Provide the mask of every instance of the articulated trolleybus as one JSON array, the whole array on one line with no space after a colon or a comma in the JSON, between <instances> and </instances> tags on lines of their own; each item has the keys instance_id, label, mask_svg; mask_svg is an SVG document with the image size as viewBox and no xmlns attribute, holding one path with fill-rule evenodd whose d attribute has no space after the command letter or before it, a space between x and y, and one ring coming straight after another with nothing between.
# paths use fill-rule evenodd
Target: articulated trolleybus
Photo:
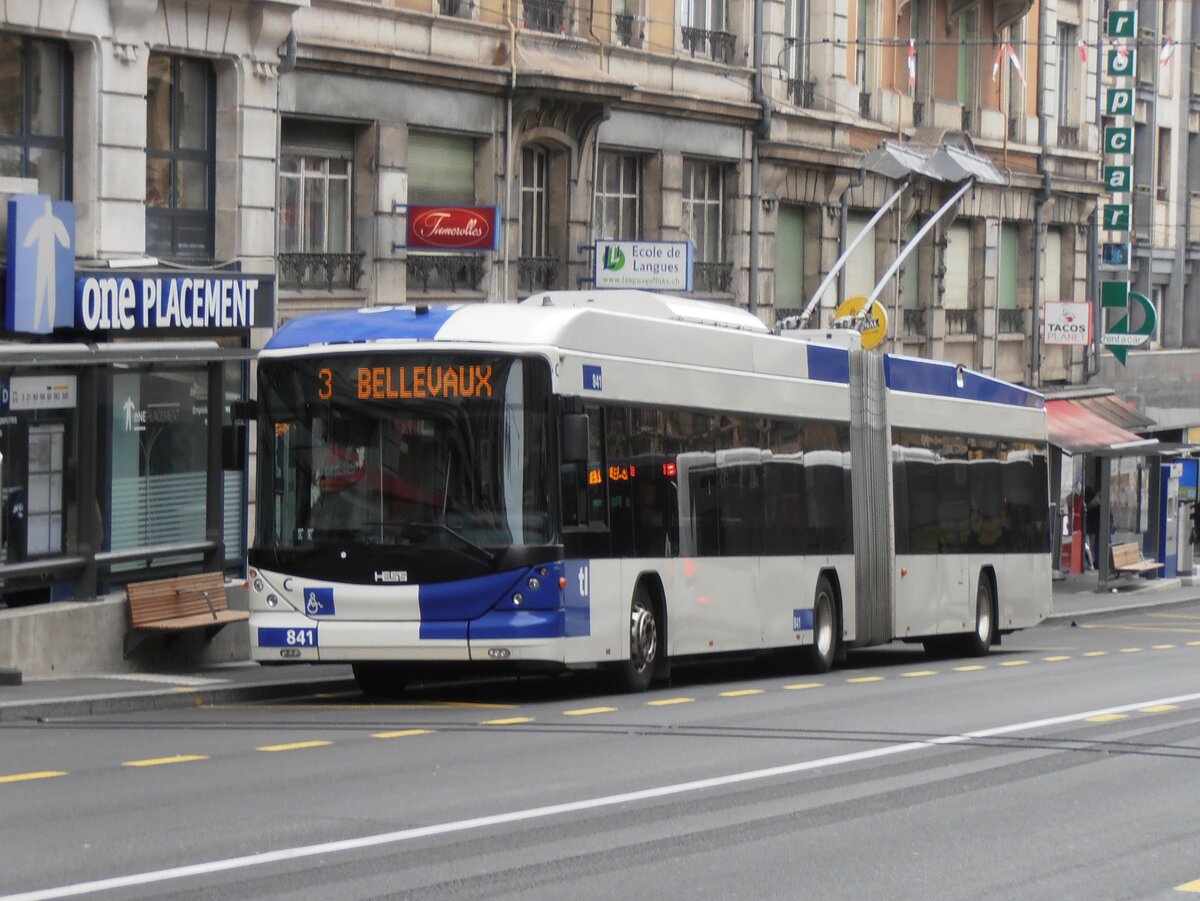
<instances>
[{"instance_id":1,"label":"articulated trolleybus","mask_svg":"<svg viewBox=\"0 0 1200 901\"><path fill-rule=\"evenodd\" d=\"M1046 418L1039 394L947 364L886 355L769 331L754 315L727 306L639 292L548 292L515 304L379 308L307 315L282 327L259 356L258 531L250 556L252 655L261 662L350 662L364 691L385 694L446 664L484 669L608 667L627 690L643 690L675 660L787 648L805 669L824 672L842 649L906 639L943 651L982 655L1006 632L1037 624L1049 611L1051 581Z\"/></svg>"}]
</instances>

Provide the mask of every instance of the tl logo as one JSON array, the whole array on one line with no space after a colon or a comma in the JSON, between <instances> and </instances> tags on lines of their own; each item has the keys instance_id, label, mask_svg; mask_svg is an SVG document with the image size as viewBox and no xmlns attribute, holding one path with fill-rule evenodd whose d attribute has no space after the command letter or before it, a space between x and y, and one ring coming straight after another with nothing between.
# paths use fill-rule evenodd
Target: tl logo
<instances>
[{"instance_id":1,"label":"tl logo","mask_svg":"<svg viewBox=\"0 0 1200 901\"><path fill-rule=\"evenodd\" d=\"M625 255L621 249L617 246L609 246L605 248L603 258L603 266L605 270L614 271L619 271L624 267L626 260Z\"/></svg>"}]
</instances>

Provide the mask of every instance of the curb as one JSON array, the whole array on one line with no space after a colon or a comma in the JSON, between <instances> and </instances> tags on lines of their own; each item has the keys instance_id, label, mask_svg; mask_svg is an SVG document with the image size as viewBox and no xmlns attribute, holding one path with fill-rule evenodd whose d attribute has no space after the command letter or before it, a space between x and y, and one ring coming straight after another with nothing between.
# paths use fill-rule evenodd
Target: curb
<instances>
[{"instance_id":1,"label":"curb","mask_svg":"<svg viewBox=\"0 0 1200 901\"><path fill-rule=\"evenodd\" d=\"M198 688L178 688L132 692L99 694L57 699L0 702L0 724L34 720L39 721L62 718L210 706L257 700L287 700L319 693L336 693L358 691L358 687L352 678L297 680Z\"/></svg>"},{"instance_id":2,"label":"curb","mask_svg":"<svg viewBox=\"0 0 1200 901\"><path fill-rule=\"evenodd\" d=\"M1142 610L1160 610L1192 605L1200 601L1200 597L1179 599L1170 599L1159 601L1141 601L1132 603L1118 604L1109 607L1095 608L1073 612L1052 613L1043 619L1037 626L1071 624L1076 621L1085 621L1107 616L1132 613Z\"/></svg>"}]
</instances>

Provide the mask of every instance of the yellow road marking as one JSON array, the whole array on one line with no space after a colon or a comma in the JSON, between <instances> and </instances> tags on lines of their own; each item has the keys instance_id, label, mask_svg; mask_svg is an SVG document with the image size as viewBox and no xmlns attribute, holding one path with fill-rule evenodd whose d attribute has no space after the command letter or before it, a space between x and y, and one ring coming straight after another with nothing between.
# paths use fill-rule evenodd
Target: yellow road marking
<instances>
[{"instance_id":1,"label":"yellow road marking","mask_svg":"<svg viewBox=\"0 0 1200 901\"><path fill-rule=\"evenodd\" d=\"M913 671L905 672L901 674L903 677L910 678L924 677L937 675L937 671L931 670L922 670L918 671Z\"/></svg>"},{"instance_id":2,"label":"yellow road marking","mask_svg":"<svg viewBox=\"0 0 1200 901\"><path fill-rule=\"evenodd\" d=\"M1148 614L1149 616L1162 618L1200 621L1200 616L1179 613L1163 612L1153 612Z\"/></svg>"},{"instance_id":3,"label":"yellow road marking","mask_svg":"<svg viewBox=\"0 0 1200 901\"><path fill-rule=\"evenodd\" d=\"M1141 652L1143 649L1139 647L1129 647L1120 649L1120 653L1132 653Z\"/></svg>"},{"instance_id":4,"label":"yellow road marking","mask_svg":"<svg viewBox=\"0 0 1200 901\"><path fill-rule=\"evenodd\" d=\"M129 767L146 767L180 763L201 761L209 759L206 755L177 755L172 757L156 758L122 762L122 766Z\"/></svg>"},{"instance_id":5,"label":"yellow road marking","mask_svg":"<svg viewBox=\"0 0 1200 901\"><path fill-rule=\"evenodd\" d=\"M1067 655L1057 655L1053 656L1048 656L1041 659L1047 662L1056 662L1069 660L1072 658Z\"/></svg>"},{"instance_id":6,"label":"yellow road marking","mask_svg":"<svg viewBox=\"0 0 1200 901\"><path fill-rule=\"evenodd\" d=\"M1166 704L1155 705L1144 708L1140 708L1138 712L1149 713L1155 713L1166 712L1179 709L1178 705Z\"/></svg>"},{"instance_id":7,"label":"yellow road marking","mask_svg":"<svg viewBox=\"0 0 1200 901\"><path fill-rule=\"evenodd\" d=\"M1200 879L1198 879L1175 887L1176 891L1191 893L1200 893Z\"/></svg>"},{"instance_id":8,"label":"yellow road marking","mask_svg":"<svg viewBox=\"0 0 1200 901\"><path fill-rule=\"evenodd\" d=\"M237 705L240 709L279 710L345 710L349 711L362 710L436 710L451 709L474 710L509 710L519 708L517 704L447 701L439 702L421 702L386 704L269 704ZM210 709L220 709L234 705L210 705Z\"/></svg>"},{"instance_id":9,"label":"yellow road marking","mask_svg":"<svg viewBox=\"0 0 1200 901\"><path fill-rule=\"evenodd\" d=\"M1087 721L1091 722L1102 723L1126 719L1128 714L1106 714L1087 718Z\"/></svg>"},{"instance_id":10,"label":"yellow road marking","mask_svg":"<svg viewBox=\"0 0 1200 901\"><path fill-rule=\"evenodd\" d=\"M0 776L0 783L12 783L45 779L69 775L69 773L62 771L37 771L31 772Z\"/></svg>"},{"instance_id":11,"label":"yellow road marking","mask_svg":"<svg viewBox=\"0 0 1200 901\"><path fill-rule=\"evenodd\" d=\"M1084 652L1083 656L1088 657L1096 657L1107 656L1108 652L1100 651L1092 651L1088 652Z\"/></svg>"},{"instance_id":12,"label":"yellow road marking","mask_svg":"<svg viewBox=\"0 0 1200 901\"><path fill-rule=\"evenodd\" d=\"M784 690L804 690L818 688L824 686L824 683L811 682L807 683L795 683L782 686Z\"/></svg>"},{"instance_id":13,"label":"yellow road marking","mask_svg":"<svg viewBox=\"0 0 1200 901\"><path fill-rule=\"evenodd\" d=\"M956 667L955 666L954 671L959 672L972 672L986 669L985 665L975 664L972 665L967 665Z\"/></svg>"},{"instance_id":14,"label":"yellow road marking","mask_svg":"<svg viewBox=\"0 0 1200 901\"><path fill-rule=\"evenodd\" d=\"M1200 641L1191 641L1187 642L1188 647L1189 646L1200 646Z\"/></svg>"},{"instance_id":15,"label":"yellow road marking","mask_svg":"<svg viewBox=\"0 0 1200 901\"><path fill-rule=\"evenodd\" d=\"M694 702L694 698L686 697L677 697L671 698L648 701L646 706L669 706Z\"/></svg>"},{"instance_id":16,"label":"yellow road marking","mask_svg":"<svg viewBox=\"0 0 1200 901\"><path fill-rule=\"evenodd\" d=\"M744 689L740 690L733 690L718 693L722 697L739 697L762 694L765 691L761 689Z\"/></svg>"},{"instance_id":17,"label":"yellow road marking","mask_svg":"<svg viewBox=\"0 0 1200 901\"><path fill-rule=\"evenodd\" d=\"M1157 650L1168 649L1173 649L1177 647L1175 644L1171 644L1161 644L1153 645L1152 648Z\"/></svg>"},{"instance_id":18,"label":"yellow road marking","mask_svg":"<svg viewBox=\"0 0 1200 901\"><path fill-rule=\"evenodd\" d=\"M883 677L875 676L867 676L865 677L858 677L847 680L850 683L854 684L869 683L883 681Z\"/></svg>"},{"instance_id":19,"label":"yellow road marking","mask_svg":"<svg viewBox=\"0 0 1200 901\"><path fill-rule=\"evenodd\" d=\"M432 734L433 730L415 728L402 730L386 732L374 733L371 737L382 739L386 739L406 737L419 735Z\"/></svg>"},{"instance_id":20,"label":"yellow road marking","mask_svg":"<svg viewBox=\"0 0 1200 901\"><path fill-rule=\"evenodd\" d=\"M498 725L496 726L522 724L535 721L532 717L512 717L483 721L480 725Z\"/></svg>"},{"instance_id":21,"label":"yellow road marking","mask_svg":"<svg viewBox=\"0 0 1200 901\"><path fill-rule=\"evenodd\" d=\"M271 752L306 749L332 745L333 741L317 740L274 745L261 746L255 749L259 751Z\"/></svg>"},{"instance_id":22,"label":"yellow road marking","mask_svg":"<svg viewBox=\"0 0 1200 901\"><path fill-rule=\"evenodd\" d=\"M570 716L582 716L614 712L618 709L614 707L593 707L591 708L583 708L563 711L563 715Z\"/></svg>"},{"instance_id":23,"label":"yellow road marking","mask_svg":"<svg viewBox=\"0 0 1200 901\"><path fill-rule=\"evenodd\" d=\"M1013 667L1027 665L1031 662L1027 660L1012 660L1008 661L1002 661L999 665L1003 667Z\"/></svg>"}]
</instances>

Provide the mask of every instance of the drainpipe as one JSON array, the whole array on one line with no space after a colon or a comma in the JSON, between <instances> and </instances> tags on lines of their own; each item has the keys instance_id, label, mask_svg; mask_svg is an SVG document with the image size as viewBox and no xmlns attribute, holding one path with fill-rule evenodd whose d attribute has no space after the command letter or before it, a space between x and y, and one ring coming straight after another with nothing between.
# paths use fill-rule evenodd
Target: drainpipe
<instances>
[{"instance_id":1,"label":"drainpipe","mask_svg":"<svg viewBox=\"0 0 1200 901\"><path fill-rule=\"evenodd\" d=\"M763 30L762 25L763 8L762 0L754 0L754 50L753 101L759 105L762 115L752 134L751 159L750 233L749 264L748 309L753 315L758 313L759 241L761 198L761 169L759 157L759 142L770 137L772 114L770 103L762 87L763 74L762 59Z\"/></svg>"},{"instance_id":2,"label":"drainpipe","mask_svg":"<svg viewBox=\"0 0 1200 901\"><path fill-rule=\"evenodd\" d=\"M294 28L289 32L285 41L285 52L276 73L280 76L290 73L295 69L297 54L297 37Z\"/></svg>"},{"instance_id":3,"label":"drainpipe","mask_svg":"<svg viewBox=\"0 0 1200 901\"><path fill-rule=\"evenodd\" d=\"M515 55L516 51L516 27L513 15L512 0L506 0L505 10L509 35L509 58L510 76L506 102L505 168L503 215L507 220L512 202L513 164L513 108L517 75ZM504 301L508 293L510 281L510 232L513 230L506 227L503 231L504 235L503 270L503 286L496 294L498 300Z\"/></svg>"}]
</instances>

